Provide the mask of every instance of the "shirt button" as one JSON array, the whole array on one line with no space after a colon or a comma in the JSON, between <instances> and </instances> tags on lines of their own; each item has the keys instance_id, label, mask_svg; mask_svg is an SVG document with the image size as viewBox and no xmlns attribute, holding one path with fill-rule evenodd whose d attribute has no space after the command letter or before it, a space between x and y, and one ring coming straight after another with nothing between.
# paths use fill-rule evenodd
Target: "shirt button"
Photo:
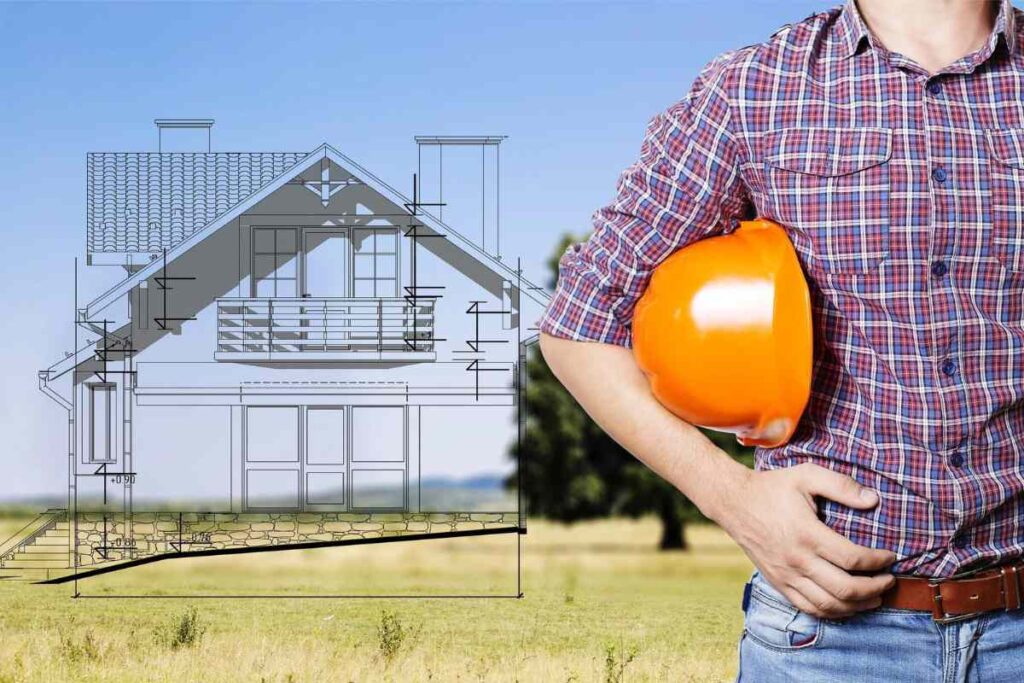
<instances>
[{"instance_id":1,"label":"shirt button","mask_svg":"<svg viewBox=\"0 0 1024 683\"><path fill-rule=\"evenodd\" d=\"M937 82L933 81L926 87L931 94L936 95L940 94L942 90L942 86Z\"/></svg>"},{"instance_id":2,"label":"shirt button","mask_svg":"<svg viewBox=\"0 0 1024 683\"><path fill-rule=\"evenodd\" d=\"M946 180L947 176L945 169L941 167L938 167L933 170L932 175L933 179L937 182L941 183Z\"/></svg>"},{"instance_id":3,"label":"shirt button","mask_svg":"<svg viewBox=\"0 0 1024 683\"><path fill-rule=\"evenodd\" d=\"M956 370L956 366L953 360L948 359L943 362L941 366L941 370L945 375L950 376L954 374Z\"/></svg>"},{"instance_id":4,"label":"shirt button","mask_svg":"<svg viewBox=\"0 0 1024 683\"><path fill-rule=\"evenodd\" d=\"M941 260L933 261L931 268L931 272L935 277L940 278L946 274L948 270L947 266L945 262Z\"/></svg>"},{"instance_id":5,"label":"shirt button","mask_svg":"<svg viewBox=\"0 0 1024 683\"><path fill-rule=\"evenodd\" d=\"M964 460L963 456L959 453L955 453L950 456L950 464L955 467L959 467L963 465Z\"/></svg>"}]
</instances>

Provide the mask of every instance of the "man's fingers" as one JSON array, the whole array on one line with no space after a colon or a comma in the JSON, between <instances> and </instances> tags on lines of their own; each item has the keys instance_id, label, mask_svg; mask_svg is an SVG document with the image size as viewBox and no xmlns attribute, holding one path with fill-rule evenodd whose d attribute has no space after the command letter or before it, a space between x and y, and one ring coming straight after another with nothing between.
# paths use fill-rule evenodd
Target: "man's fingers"
<instances>
[{"instance_id":1,"label":"man's fingers","mask_svg":"<svg viewBox=\"0 0 1024 683\"><path fill-rule=\"evenodd\" d=\"M806 464L798 466L802 471L802 475L807 493L814 495L819 495L844 505L859 509L868 509L876 506L879 500L877 493L873 490L862 486L854 479L846 475L812 464Z\"/></svg>"},{"instance_id":2,"label":"man's fingers","mask_svg":"<svg viewBox=\"0 0 1024 683\"><path fill-rule=\"evenodd\" d=\"M816 617L822 617L826 615L820 613L819 608L809 599L805 596L797 589L793 587L789 587L785 593L788 600L800 611Z\"/></svg>"},{"instance_id":3,"label":"man's fingers","mask_svg":"<svg viewBox=\"0 0 1024 683\"><path fill-rule=\"evenodd\" d=\"M807 577L834 597L844 602L851 603L865 602L878 597L895 583L895 579L892 574L883 573L870 576L861 576L851 575L822 558L814 558L807 570Z\"/></svg>"},{"instance_id":4,"label":"man's fingers","mask_svg":"<svg viewBox=\"0 0 1024 683\"><path fill-rule=\"evenodd\" d=\"M794 603L799 609L820 618L838 618L852 615L858 612L878 607L882 601L878 597L861 600L842 600L836 597L807 577L799 577L790 586L803 597L805 602L811 606L805 609Z\"/></svg>"},{"instance_id":5,"label":"man's fingers","mask_svg":"<svg viewBox=\"0 0 1024 683\"><path fill-rule=\"evenodd\" d=\"M833 530L823 523L817 522L813 535L812 547L815 553L840 568L849 571L870 571L887 570L896 560L896 555L892 551L870 548L856 544Z\"/></svg>"}]
</instances>

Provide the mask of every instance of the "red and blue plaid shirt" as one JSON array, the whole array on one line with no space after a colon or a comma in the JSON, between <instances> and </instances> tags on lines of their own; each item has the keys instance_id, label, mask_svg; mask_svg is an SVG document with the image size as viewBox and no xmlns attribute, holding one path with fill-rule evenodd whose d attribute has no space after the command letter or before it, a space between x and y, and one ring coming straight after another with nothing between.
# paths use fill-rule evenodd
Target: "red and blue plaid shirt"
<instances>
[{"instance_id":1,"label":"red and blue plaid shirt","mask_svg":"<svg viewBox=\"0 0 1024 683\"><path fill-rule=\"evenodd\" d=\"M703 238L731 230L739 219L763 215L785 226L809 279L816 345L811 400L793 438L783 447L756 450L758 470L811 462L845 473L879 492L881 503L866 512L823 501L823 521L856 543L896 551L895 572L945 577L1024 555L1024 84L1024 59L1018 27L1024 26L1008 0L1001 2L994 30L982 48L931 75L907 57L888 50L868 31L853 1L783 28L763 43L728 53L708 64L683 100L651 119L638 161L621 175L615 200L595 213L593 236L562 255L557 290L540 327L555 336L629 346L632 312L654 268L676 249Z\"/></svg>"}]
</instances>

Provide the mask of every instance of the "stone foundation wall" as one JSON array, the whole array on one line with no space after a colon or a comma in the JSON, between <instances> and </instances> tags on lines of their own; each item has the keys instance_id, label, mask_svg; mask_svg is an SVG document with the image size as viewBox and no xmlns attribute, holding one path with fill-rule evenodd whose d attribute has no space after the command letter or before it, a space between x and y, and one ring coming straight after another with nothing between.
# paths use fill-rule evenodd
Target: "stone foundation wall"
<instances>
[{"instance_id":1,"label":"stone foundation wall","mask_svg":"<svg viewBox=\"0 0 1024 683\"><path fill-rule=\"evenodd\" d=\"M311 542L356 540L392 536L415 535L499 528L515 528L520 522L516 512L382 513L311 512L307 513L205 513L135 512L128 519L122 514L82 513L77 514L78 566L86 566L174 552L284 545Z\"/></svg>"}]
</instances>

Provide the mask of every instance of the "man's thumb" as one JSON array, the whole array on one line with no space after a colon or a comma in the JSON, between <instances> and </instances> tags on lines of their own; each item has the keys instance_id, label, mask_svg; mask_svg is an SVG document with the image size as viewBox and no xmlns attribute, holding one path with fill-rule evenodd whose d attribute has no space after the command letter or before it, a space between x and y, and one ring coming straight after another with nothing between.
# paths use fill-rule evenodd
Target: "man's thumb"
<instances>
[{"instance_id":1,"label":"man's thumb","mask_svg":"<svg viewBox=\"0 0 1024 683\"><path fill-rule=\"evenodd\" d=\"M855 508L862 509L872 508L880 502L877 492L861 485L854 479L846 475L823 468L818 467L810 473L809 492L815 495L819 495L844 505Z\"/></svg>"}]
</instances>

